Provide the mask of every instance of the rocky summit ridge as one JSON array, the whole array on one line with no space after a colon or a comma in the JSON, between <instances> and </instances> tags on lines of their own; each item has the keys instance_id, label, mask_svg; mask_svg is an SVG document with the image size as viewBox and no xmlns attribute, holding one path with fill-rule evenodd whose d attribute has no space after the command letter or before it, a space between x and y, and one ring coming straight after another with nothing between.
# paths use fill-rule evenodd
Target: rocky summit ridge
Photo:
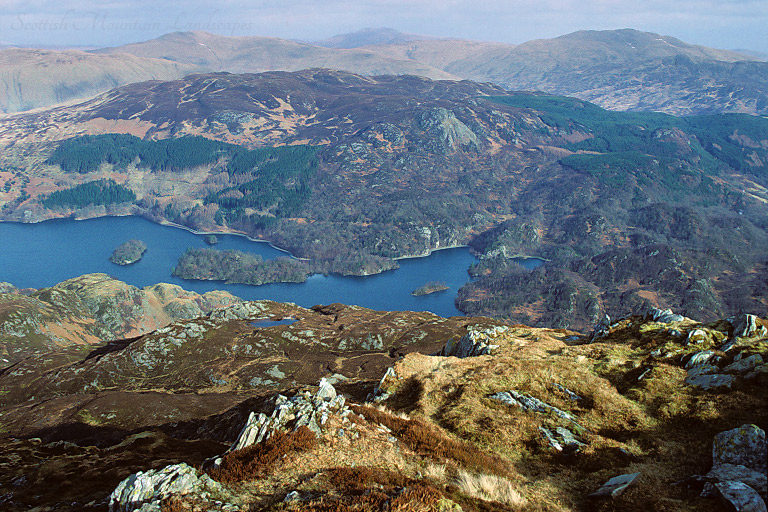
<instances>
[{"instance_id":1,"label":"rocky summit ridge","mask_svg":"<svg viewBox=\"0 0 768 512\"><path fill-rule=\"evenodd\" d=\"M672 510L690 511L765 510L768 355L768 320L748 314L706 323L661 308L617 319L605 318L590 332L532 327L479 317L442 318L429 313L381 312L337 304L308 309L266 301L234 301L192 318L182 318L118 344L106 337L80 353L54 345L0 371L0 447L7 456L0 460L0 503L4 510L217 511L278 510L589 511ZM292 324L259 327L259 319L295 318ZM96 275L82 280L102 279L105 294L122 285ZM7 286L1 300L18 299L19 292ZM19 316L0 319L0 331Z\"/></svg>"}]
</instances>

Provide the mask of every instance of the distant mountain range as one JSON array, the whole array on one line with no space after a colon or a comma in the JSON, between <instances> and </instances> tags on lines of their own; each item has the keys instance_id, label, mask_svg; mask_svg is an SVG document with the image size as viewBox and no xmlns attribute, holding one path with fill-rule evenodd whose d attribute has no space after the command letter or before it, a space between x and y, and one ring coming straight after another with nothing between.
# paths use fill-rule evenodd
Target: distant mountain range
<instances>
[{"instance_id":1,"label":"distant mountain range","mask_svg":"<svg viewBox=\"0 0 768 512\"><path fill-rule=\"evenodd\" d=\"M337 35L324 40L315 41L310 44L330 48L356 48L377 45L384 45L405 43L424 40L434 40L440 38L415 34L404 33L392 28L366 28L354 32Z\"/></svg>"},{"instance_id":2,"label":"distant mountain range","mask_svg":"<svg viewBox=\"0 0 768 512\"><path fill-rule=\"evenodd\" d=\"M99 55L77 50L55 50L11 48L0 51L0 112L12 112L23 111L78 99L87 98L124 84L149 80L170 80L179 78L196 70L194 66L168 60L138 57L125 53L117 55Z\"/></svg>"},{"instance_id":3,"label":"distant mountain range","mask_svg":"<svg viewBox=\"0 0 768 512\"><path fill-rule=\"evenodd\" d=\"M533 40L519 45L451 39L441 39L402 33L392 29L367 29L312 43L305 43L265 37L226 37L203 32L177 32L144 42L86 52L12 49L0 50L0 78L5 86L0 92L0 112L16 112L88 97L131 82L173 79L192 72L225 71L235 73L254 73L277 70L292 71L310 68L327 68L371 76L410 74L435 79L465 79L496 84L510 90L536 90L581 98L613 110L654 110L678 115L729 112L768 114L768 64L755 55L691 45L671 37L628 29L607 31L581 31L552 39Z\"/></svg>"}]
</instances>

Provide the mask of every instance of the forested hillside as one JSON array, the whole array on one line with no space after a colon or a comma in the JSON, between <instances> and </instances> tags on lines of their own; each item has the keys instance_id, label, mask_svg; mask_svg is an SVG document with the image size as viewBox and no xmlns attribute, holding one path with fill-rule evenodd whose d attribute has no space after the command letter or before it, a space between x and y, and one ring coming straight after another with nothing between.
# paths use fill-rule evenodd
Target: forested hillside
<instances>
[{"instance_id":1,"label":"forested hillside","mask_svg":"<svg viewBox=\"0 0 768 512\"><path fill-rule=\"evenodd\" d=\"M435 249L469 243L481 259L470 271L479 278L458 292L457 305L464 311L557 326L588 326L606 313L666 305L703 319L766 306L767 290L760 284L766 274L768 181L768 119L738 114L680 118L663 114L610 112L581 100L531 93L509 93L490 85L393 76L370 78L322 69L291 73L195 75L180 81L136 84L119 89L107 99L55 111L21 115L0 124L0 141L12 148L0 163L21 170L7 175L4 219L43 218L67 212L49 210L51 195L36 190L65 189L111 179L137 195L131 206L113 205L121 211L208 231L235 231L266 239L311 262L311 271L366 274L394 267L393 258L426 254ZM519 268L511 258L521 255L539 256L548 262L534 272ZM143 133L143 137L103 133L104 119ZM73 214L84 203L69 203Z\"/></svg>"}]
</instances>

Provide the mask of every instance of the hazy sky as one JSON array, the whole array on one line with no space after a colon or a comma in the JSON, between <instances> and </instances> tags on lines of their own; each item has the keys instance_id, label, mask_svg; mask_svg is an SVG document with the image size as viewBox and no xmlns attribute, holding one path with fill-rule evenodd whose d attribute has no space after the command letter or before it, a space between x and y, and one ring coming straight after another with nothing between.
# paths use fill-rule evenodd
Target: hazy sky
<instances>
[{"instance_id":1,"label":"hazy sky","mask_svg":"<svg viewBox=\"0 0 768 512\"><path fill-rule=\"evenodd\" d=\"M307 40L314 40L367 27L391 27L406 32L438 36L520 43L530 39L554 37L582 29L604 29L633 28L674 36L687 42L728 49L749 49L768 52L768 0L409 0L221 0L217 1L111 0L98 1L88 0L0 0L0 42L22 45L82 45L109 46L150 39L172 31L204 30L225 35L255 35Z\"/></svg>"}]
</instances>

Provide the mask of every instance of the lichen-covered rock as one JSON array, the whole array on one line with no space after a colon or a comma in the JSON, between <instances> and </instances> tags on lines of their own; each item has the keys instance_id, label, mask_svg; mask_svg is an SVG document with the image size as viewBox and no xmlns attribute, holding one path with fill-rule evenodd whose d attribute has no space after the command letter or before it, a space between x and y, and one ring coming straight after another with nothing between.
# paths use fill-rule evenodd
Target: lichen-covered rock
<instances>
[{"instance_id":1,"label":"lichen-covered rock","mask_svg":"<svg viewBox=\"0 0 768 512\"><path fill-rule=\"evenodd\" d=\"M322 434L322 427L332 414L345 418L351 411L345 404L345 397L337 394L333 386L325 379L321 379L319 391L314 395L308 392L302 393L289 398L279 394L273 411L270 417L262 413L256 414L251 412L247 421L237 438L228 451L238 450L254 444L257 444L270 437L276 432L286 430L290 428L297 429L302 426L306 426L318 436Z\"/></svg>"},{"instance_id":2,"label":"lichen-covered rock","mask_svg":"<svg viewBox=\"0 0 768 512\"><path fill-rule=\"evenodd\" d=\"M686 370L692 368L709 363L715 356L715 352L711 350L704 350L696 353L692 355L688 361L685 366Z\"/></svg>"},{"instance_id":3,"label":"lichen-covered rock","mask_svg":"<svg viewBox=\"0 0 768 512\"><path fill-rule=\"evenodd\" d=\"M337 394L335 389L327 379L322 378L319 383L319 388L316 394L317 397L322 399L326 401L330 401L336 398Z\"/></svg>"},{"instance_id":4,"label":"lichen-covered rock","mask_svg":"<svg viewBox=\"0 0 768 512\"><path fill-rule=\"evenodd\" d=\"M495 326L495 327L483 329L477 329L473 327L468 328L468 332L457 340L453 338L449 340L439 354L441 356L452 356L460 358L472 357L491 354L500 346L493 343L499 336L508 331L509 328L505 326Z\"/></svg>"},{"instance_id":5,"label":"lichen-covered rock","mask_svg":"<svg viewBox=\"0 0 768 512\"><path fill-rule=\"evenodd\" d=\"M766 458L768 454L765 432L754 424L745 424L738 428L716 434L713 445L713 468L702 478L706 483L701 495L707 497L720 496L731 510L765 511L765 501L768 497L766 474Z\"/></svg>"},{"instance_id":6,"label":"lichen-covered rock","mask_svg":"<svg viewBox=\"0 0 768 512\"><path fill-rule=\"evenodd\" d=\"M750 380L756 378L761 375L768 375L768 364L764 363L755 367L754 369L744 375L743 378L746 380Z\"/></svg>"},{"instance_id":7,"label":"lichen-covered rock","mask_svg":"<svg viewBox=\"0 0 768 512\"><path fill-rule=\"evenodd\" d=\"M582 399L581 397L567 388L558 383L553 383L553 387L567 397L570 401L578 401Z\"/></svg>"},{"instance_id":8,"label":"lichen-covered rock","mask_svg":"<svg viewBox=\"0 0 768 512\"><path fill-rule=\"evenodd\" d=\"M563 427L557 427L553 430L540 426L539 429L551 447L559 452L563 452L568 454L578 452L585 444L577 439L571 431Z\"/></svg>"},{"instance_id":9,"label":"lichen-covered rock","mask_svg":"<svg viewBox=\"0 0 768 512\"><path fill-rule=\"evenodd\" d=\"M757 492L745 483L737 481L718 482L714 485L724 505L730 509L739 512L766 512L766 505L764 501Z\"/></svg>"},{"instance_id":10,"label":"lichen-covered rock","mask_svg":"<svg viewBox=\"0 0 768 512\"><path fill-rule=\"evenodd\" d=\"M600 321L596 324L590 337L590 341L593 342L608 335L610 333L611 319L609 315L605 314Z\"/></svg>"},{"instance_id":11,"label":"lichen-covered rock","mask_svg":"<svg viewBox=\"0 0 768 512\"><path fill-rule=\"evenodd\" d=\"M701 329L695 329L689 332L686 340L686 344L699 344L704 342L708 340L709 338L708 334L705 330Z\"/></svg>"},{"instance_id":12,"label":"lichen-covered rock","mask_svg":"<svg viewBox=\"0 0 768 512\"><path fill-rule=\"evenodd\" d=\"M212 311L210 315L210 319L223 320L235 320L254 319L268 309L266 305L260 301L251 301L238 303Z\"/></svg>"},{"instance_id":13,"label":"lichen-covered rock","mask_svg":"<svg viewBox=\"0 0 768 512\"><path fill-rule=\"evenodd\" d=\"M723 369L726 372L743 374L748 372L763 364L763 357L759 354L754 354L754 355L734 361L734 362Z\"/></svg>"},{"instance_id":14,"label":"lichen-covered rock","mask_svg":"<svg viewBox=\"0 0 768 512\"><path fill-rule=\"evenodd\" d=\"M389 367L381 379L379 383L374 389L373 393L367 398L376 402L380 402L386 400L391 394L385 391L388 379L397 379L397 375L393 368Z\"/></svg>"},{"instance_id":15,"label":"lichen-covered rock","mask_svg":"<svg viewBox=\"0 0 768 512\"><path fill-rule=\"evenodd\" d=\"M713 445L713 466L726 463L740 465L765 473L766 469L766 459L768 452L765 432L754 424L745 424L738 428L716 434Z\"/></svg>"},{"instance_id":16,"label":"lichen-covered rock","mask_svg":"<svg viewBox=\"0 0 768 512\"><path fill-rule=\"evenodd\" d=\"M715 373L710 374L700 373L689 373L685 380L687 385L707 391L714 390L730 390L736 378L732 375L728 375ZM709 365L704 365L693 368L693 370L701 368Z\"/></svg>"},{"instance_id":17,"label":"lichen-covered rock","mask_svg":"<svg viewBox=\"0 0 768 512\"><path fill-rule=\"evenodd\" d=\"M715 464L705 476L708 481L720 482L735 481L742 482L756 490L763 498L766 498L768 481L768 476L763 472L741 465L726 463Z\"/></svg>"},{"instance_id":18,"label":"lichen-covered rock","mask_svg":"<svg viewBox=\"0 0 768 512\"><path fill-rule=\"evenodd\" d=\"M136 510L152 510L152 505L158 505L164 499L174 495L197 494L207 492L222 492L221 486L206 475L200 476L195 469L184 463L167 466L160 470L153 470L137 473L128 477L119 484L110 496L109 503L110 512L130 512Z\"/></svg>"},{"instance_id":19,"label":"lichen-covered rock","mask_svg":"<svg viewBox=\"0 0 768 512\"><path fill-rule=\"evenodd\" d=\"M656 322L662 323L666 323L679 322L685 320L683 316L678 314L674 314L671 309L665 309L651 308L646 315L646 317Z\"/></svg>"},{"instance_id":20,"label":"lichen-covered rock","mask_svg":"<svg viewBox=\"0 0 768 512\"><path fill-rule=\"evenodd\" d=\"M765 327L757 325L757 316L750 314L741 314L735 318L732 322L734 330L733 337L751 337L756 335L760 331L764 331ZM762 327L762 330L759 328Z\"/></svg>"},{"instance_id":21,"label":"lichen-covered rock","mask_svg":"<svg viewBox=\"0 0 768 512\"><path fill-rule=\"evenodd\" d=\"M543 413L552 412L557 416L575 423L576 419L572 414L550 405L534 397L511 390L496 393L490 396L489 398L511 405L522 408L523 410Z\"/></svg>"}]
</instances>

